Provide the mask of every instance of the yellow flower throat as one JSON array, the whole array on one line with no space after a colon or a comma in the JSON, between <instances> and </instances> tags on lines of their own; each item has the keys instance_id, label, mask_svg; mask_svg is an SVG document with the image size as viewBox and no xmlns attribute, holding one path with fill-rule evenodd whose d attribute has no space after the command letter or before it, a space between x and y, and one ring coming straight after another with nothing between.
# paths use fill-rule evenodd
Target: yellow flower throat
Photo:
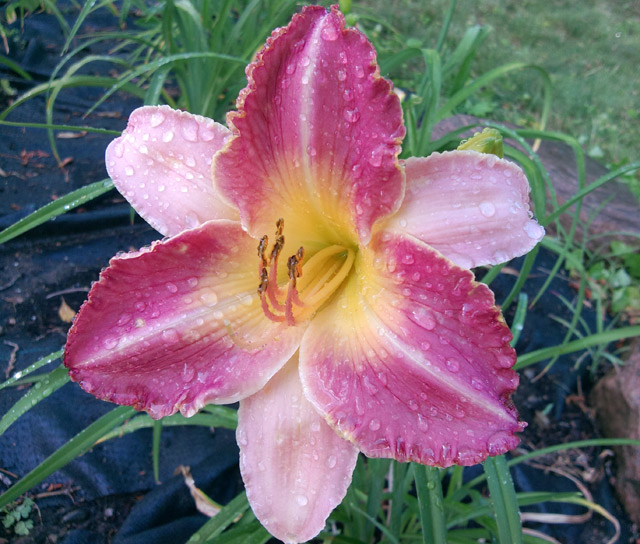
<instances>
[{"instance_id":1,"label":"yellow flower throat","mask_svg":"<svg viewBox=\"0 0 640 544\"><path fill-rule=\"evenodd\" d=\"M352 249L336 244L325 247L316 253L303 264L305 253L304 247L300 247L295 254L290 256L287 261L287 272L288 280L286 290L278 284L277 277L279 256L284 246L284 219L277 220L275 240L272 249L268 252L268 235L263 236L258 245L259 269L259 285L257 290L260 297L264 314L273 321L286 323L291 326L312 316L330 297L342 283L349 273L355 260L355 253Z\"/></svg>"}]
</instances>

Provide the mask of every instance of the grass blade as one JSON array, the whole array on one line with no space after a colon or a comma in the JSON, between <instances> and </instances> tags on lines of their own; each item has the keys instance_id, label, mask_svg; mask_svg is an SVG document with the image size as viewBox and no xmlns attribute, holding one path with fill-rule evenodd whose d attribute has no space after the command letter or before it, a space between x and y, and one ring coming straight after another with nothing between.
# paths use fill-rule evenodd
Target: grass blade
<instances>
[{"instance_id":1,"label":"grass blade","mask_svg":"<svg viewBox=\"0 0 640 544\"><path fill-rule=\"evenodd\" d=\"M156 483L160 483L159 476L159 469L160 449L163 424L163 420L154 420L152 428L152 459L154 479Z\"/></svg>"},{"instance_id":2,"label":"grass blade","mask_svg":"<svg viewBox=\"0 0 640 544\"><path fill-rule=\"evenodd\" d=\"M0 496L0 508L10 503L49 476L91 448L100 437L127 418L132 416L136 411L130 407L120 406L107 413L70 440Z\"/></svg>"},{"instance_id":3,"label":"grass blade","mask_svg":"<svg viewBox=\"0 0 640 544\"><path fill-rule=\"evenodd\" d=\"M46 378L33 385L30 390L17 401L14 405L0 420L0 436L18 419L38 403L46 398L70 380L67 369L61 365L50 373Z\"/></svg>"},{"instance_id":4,"label":"grass blade","mask_svg":"<svg viewBox=\"0 0 640 544\"><path fill-rule=\"evenodd\" d=\"M484 467L490 494L492 507L498 529L498 541L502 544L522 544L522 528L515 489L506 461L503 455L496 457L490 457L485 460Z\"/></svg>"},{"instance_id":5,"label":"grass blade","mask_svg":"<svg viewBox=\"0 0 640 544\"><path fill-rule=\"evenodd\" d=\"M4 243L36 227L50 219L62 214L83 204L111 190L114 186L112 180L106 179L101 181L95 182L72 192L44 206L0 232L0 244Z\"/></svg>"},{"instance_id":6,"label":"grass blade","mask_svg":"<svg viewBox=\"0 0 640 544\"><path fill-rule=\"evenodd\" d=\"M420 510L420 519L422 528L423 544L447 544L447 536L446 521L444 511L442 488L439 469L422 465L414 464L413 468L416 487Z\"/></svg>"},{"instance_id":7,"label":"grass blade","mask_svg":"<svg viewBox=\"0 0 640 544\"><path fill-rule=\"evenodd\" d=\"M623 339L640 336L640 325L636 325L601 332L561 345L544 348L527 353L519 356L518 361L514 367L516 369L520 369L552 357L586 349L590 347L605 344Z\"/></svg>"},{"instance_id":8,"label":"grass blade","mask_svg":"<svg viewBox=\"0 0 640 544\"><path fill-rule=\"evenodd\" d=\"M235 519L242 515L248 510L249 506L245 492L242 492L221 509L219 513L208 521L195 533L191 537L186 544L200 544L208 541L219 535L223 531L236 520Z\"/></svg>"},{"instance_id":9,"label":"grass blade","mask_svg":"<svg viewBox=\"0 0 640 544\"><path fill-rule=\"evenodd\" d=\"M10 386L42 367L62 357L63 353L62 349L44 357L33 363L23 370L17 372L12 376L0 385L0 390Z\"/></svg>"}]
</instances>

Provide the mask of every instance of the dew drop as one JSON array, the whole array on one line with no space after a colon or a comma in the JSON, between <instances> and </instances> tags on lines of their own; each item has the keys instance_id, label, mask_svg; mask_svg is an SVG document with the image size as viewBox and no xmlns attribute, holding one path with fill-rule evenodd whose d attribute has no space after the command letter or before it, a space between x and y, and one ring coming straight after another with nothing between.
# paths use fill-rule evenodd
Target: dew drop
<instances>
[{"instance_id":1,"label":"dew drop","mask_svg":"<svg viewBox=\"0 0 640 544\"><path fill-rule=\"evenodd\" d=\"M189 287L196 287L198 284L198 278L194 277L192 277L187 280L187 285L188 283Z\"/></svg>"},{"instance_id":2,"label":"dew drop","mask_svg":"<svg viewBox=\"0 0 640 544\"><path fill-rule=\"evenodd\" d=\"M479 207L482 214L486 217L492 217L495 215L496 211L494 204L490 202L486 201L483 201L485 202L480 203Z\"/></svg>"},{"instance_id":3,"label":"dew drop","mask_svg":"<svg viewBox=\"0 0 640 544\"><path fill-rule=\"evenodd\" d=\"M117 325L121 326L125 324L131 320L132 316L129 314L124 313L119 319L118 318Z\"/></svg>"},{"instance_id":4,"label":"dew drop","mask_svg":"<svg viewBox=\"0 0 640 544\"><path fill-rule=\"evenodd\" d=\"M372 419L369 423L369 428L371 431L375 431L379 430L381 426L380 421L376 419Z\"/></svg>"},{"instance_id":5,"label":"dew drop","mask_svg":"<svg viewBox=\"0 0 640 544\"><path fill-rule=\"evenodd\" d=\"M178 332L174 329L170 328L165 330L164 330L161 335L163 340L164 340L169 343L177 343L179 340L179 336Z\"/></svg>"},{"instance_id":6,"label":"dew drop","mask_svg":"<svg viewBox=\"0 0 640 544\"><path fill-rule=\"evenodd\" d=\"M369 159L369 164L370 164L375 167L379 167L382 163L382 154L378 151L375 150L371 152L371 155Z\"/></svg>"},{"instance_id":7,"label":"dew drop","mask_svg":"<svg viewBox=\"0 0 640 544\"><path fill-rule=\"evenodd\" d=\"M434 318L430 312L423 307L419 307L419 308L412 310L413 321L419 325L423 328L427 330L433 330L436 326L436 322Z\"/></svg>"},{"instance_id":8,"label":"dew drop","mask_svg":"<svg viewBox=\"0 0 640 544\"><path fill-rule=\"evenodd\" d=\"M327 467L331 469L335 467L337 463L337 459L336 456L332 455L328 457L327 462Z\"/></svg>"},{"instance_id":9,"label":"dew drop","mask_svg":"<svg viewBox=\"0 0 640 544\"><path fill-rule=\"evenodd\" d=\"M364 71L363 67L361 65L357 65L355 68L355 73L358 78L363 78L365 74Z\"/></svg>"},{"instance_id":10,"label":"dew drop","mask_svg":"<svg viewBox=\"0 0 640 544\"><path fill-rule=\"evenodd\" d=\"M344 112L344 119L349 123L353 123L357 122L360 118L360 114L358 110L356 109L353 110L349 109L345 109Z\"/></svg>"},{"instance_id":11,"label":"dew drop","mask_svg":"<svg viewBox=\"0 0 640 544\"><path fill-rule=\"evenodd\" d=\"M174 132L170 130L167 131L162 134L162 138L163 142L167 143L172 141L174 137Z\"/></svg>"},{"instance_id":12,"label":"dew drop","mask_svg":"<svg viewBox=\"0 0 640 544\"><path fill-rule=\"evenodd\" d=\"M336 29L332 26L326 26L321 32L321 38L327 41L334 41L338 39L338 33Z\"/></svg>"},{"instance_id":13,"label":"dew drop","mask_svg":"<svg viewBox=\"0 0 640 544\"><path fill-rule=\"evenodd\" d=\"M118 142L114 144L114 151L115 155L119 158L123 157L124 153L124 145L120 142Z\"/></svg>"},{"instance_id":14,"label":"dew drop","mask_svg":"<svg viewBox=\"0 0 640 544\"><path fill-rule=\"evenodd\" d=\"M532 221L530 221L525 225L524 229L526 234L532 239L537 240L541 239L544 234L544 229L538 224Z\"/></svg>"},{"instance_id":15,"label":"dew drop","mask_svg":"<svg viewBox=\"0 0 640 544\"><path fill-rule=\"evenodd\" d=\"M207 291L200 296L201 301L207 306L210 307L215 306L218 300L218 298L215 292L211 291Z\"/></svg>"},{"instance_id":16,"label":"dew drop","mask_svg":"<svg viewBox=\"0 0 640 544\"><path fill-rule=\"evenodd\" d=\"M115 348L118 342L117 338L109 337L105 339L103 343L105 348L110 350L111 349Z\"/></svg>"},{"instance_id":17,"label":"dew drop","mask_svg":"<svg viewBox=\"0 0 640 544\"><path fill-rule=\"evenodd\" d=\"M166 285L167 290L172 293L176 293L178 291L178 287L173 283L172 282L168 282Z\"/></svg>"},{"instance_id":18,"label":"dew drop","mask_svg":"<svg viewBox=\"0 0 640 544\"><path fill-rule=\"evenodd\" d=\"M188 121L182 124L182 132L184 139L188 141L193 142L197 141L197 137L198 127L197 123L194 121Z\"/></svg>"},{"instance_id":19,"label":"dew drop","mask_svg":"<svg viewBox=\"0 0 640 544\"><path fill-rule=\"evenodd\" d=\"M340 81L345 81L347 77L346 71L344 70L338 70L337 73L337 79Z\"/></svg>"},{"instance_id":20,"label":"dew drop","mask_svg":"<svg viewBox=\"0 0 640 544\"><path fill-rule=\"evenodd\" d=\"M134 170L131 166L127 166L126 168L125 166L125 174L128 176L133 176L134 172Z\"/></svg>"},{"instance_id":21,"label":"dew drop","mask_svg":"<svg viewBox=\"0 0 640 544\"><path fill-rule=\"evenodd\" d=\"M445 364L446 364L447 369L451 372L455 373L459 371L460 369L460 364L457 360L451 359L447 359Z\"/></svg>"},{"instance_id":22,"label":"dew drop","mask_svg":"<svg viewBox=\"0 0 640 544\"><path fill-rule=\"evenodd\" d=\"M301 506L306 506L308 503L308 498L304 495L301 494L296 497L296 502Z\"/></svg>"},{"instance_id":23,"label":"dew drop","mask_svg":"<svg viewBox=\"0 0 640 544\"><path fill-rule=\"evenodd\" d=\"M156 127L160 125L164 122L165 118L165 116L161 111L157 111L152 114L150 121L150 125L153 127Z\"/></svg>"}]
</instances>

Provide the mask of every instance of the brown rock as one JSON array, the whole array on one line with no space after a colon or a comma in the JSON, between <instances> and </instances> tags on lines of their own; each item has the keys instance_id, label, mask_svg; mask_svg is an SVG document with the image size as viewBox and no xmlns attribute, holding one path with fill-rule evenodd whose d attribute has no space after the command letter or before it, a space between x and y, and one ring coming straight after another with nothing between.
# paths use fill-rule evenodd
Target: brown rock
<instances>
[{"instance_id":1,"label":"brown rock","mask_svg":"<svg viewBox=\"0 0 640 544\"><path fill-rule=\"evenodd\" d=\"M640 209L637 200L626 185L612 180L594 191L584 198L580 218L587 222L592 215L597 214L589 229L589 235L615 232L640 232ZM571 148L562 142L550 141L543 141L537 153L548 174L555 190L559 204L565 202L575 195L578 190L578 182L575 157ZM463 126L486 121L467 115L456 115L439 122L433 130L432 139L438 139L450 131ZM586 173L586 186L607 173L607 168L585 156ZM590 250L605 246L612 239L625 239L625 235L617 234L606 237L591 238L587 244ZM481 130L481 126L462 134L459 138L468 138L476 131ZM569 226L570 218L567 214L563 214L561 221L565 228ZM554 234L554 225L550 225L546 230ZM605 201L607 206L598 211ZM550 197L548 210L552 210ZM583 234L579 228L579 234ZM629 240L634 240L631 236Z\"/></svg>"},{"instance_id":2,"label":"brown rock","mask_svg":"<svg viewBox=\"0 0 640 544\"><path fill-rule=\"evenodd\" d=\"M596 416L603 435L608 438L629 438L640 440L640 341L635 341L632 347L632 353L624 367L616 367L600 380L593 390L590 399L596 411ZM636 524L640 524L640 447L620 446L614 448L618 467L615 484L618 495L630 517Z\"/></svg>"}]
</instances>

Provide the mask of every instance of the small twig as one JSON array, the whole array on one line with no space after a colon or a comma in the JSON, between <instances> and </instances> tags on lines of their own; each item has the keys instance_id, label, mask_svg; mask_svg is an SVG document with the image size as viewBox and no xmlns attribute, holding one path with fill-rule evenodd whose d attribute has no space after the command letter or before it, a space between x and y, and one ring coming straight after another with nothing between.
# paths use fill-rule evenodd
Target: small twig
<instances>
[{"instance_id":1,"label":"small twig","mask_svg":"<svg viewBox=\"0 0 640 544\"><path fill-rule=\"evenodd\" d=\"M18 476L15 474L5 469L1 468L0 467L0 472L1 472L10 476L14 478L14 479L18 479Z\"/></svg>"},{"instance_id":2,"label":"small twig","mask_svg":"<svg viewBox=\"0 0 640 544\"><path fill-rule=\"evenodd\" d=\"M50 299L57 296L71 293L80 292L88 292L90 289L87 287L79 287L77 288L70 288L54 292L49 294L44 298L49 299Z\"/></svg>"},{"instance_id":3,"label":"small twig","mask_svg":"<svg viewBox=\"0 0 640 544\"><path fill-rule=\"evenodd\" d=\"M4 344L12 347L12 351L11 351L7 368L5 371L5 379L9 378L15 366L16 360L17 359L16 355L19 349L19 346L13 342L4 339Z\"/></svg>"}]
</instances>

